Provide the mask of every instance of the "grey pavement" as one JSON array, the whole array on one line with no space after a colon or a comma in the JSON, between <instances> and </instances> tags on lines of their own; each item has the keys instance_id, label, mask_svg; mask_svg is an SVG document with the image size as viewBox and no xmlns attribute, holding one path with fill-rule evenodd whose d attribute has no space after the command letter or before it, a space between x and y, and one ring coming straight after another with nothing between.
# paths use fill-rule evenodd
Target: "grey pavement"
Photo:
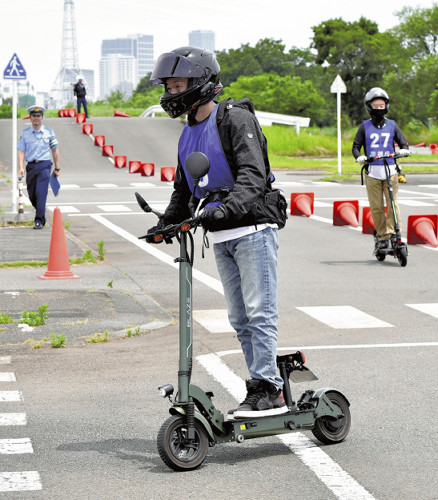
<instances>
[{"instance_id":1,"label":"grey pavement","mask_svg":"<svg viewBox=\"0 0 438 500\"><path fill-rule=\"evenodd\" d=\"M32 267L23 264L37 261L48 262L52 233L51 215L47 210L48 224L41 230L34 230L32 226L22 227L10 226L0 227L0 263L20 263L19 267L0 267L0 315L4 314L12 318L15 323L0 323L0 351L34 347L45 338L49 339L49 345L53 335L58 336L63 334L66 339L66 345L84 345L88 342L107 336L112 339L142 334L169 325L173 321L170 315L142 290L126 275L104 260L93 264L73 265L68 268L78 279L42 279L48 266ZM35 312L44 304L48 306L47 310L48 318L44 325L32 327L18 323L24 311ZM84 244L65 229L68 257L81 257L87 249ZM33 219L33 211L24 216L28 221ZM117 282L117 290L112 284ZM2 216L7 220L7 213ZM98 252L92 251L95 256Z\"/></svg>"}]
</instances>

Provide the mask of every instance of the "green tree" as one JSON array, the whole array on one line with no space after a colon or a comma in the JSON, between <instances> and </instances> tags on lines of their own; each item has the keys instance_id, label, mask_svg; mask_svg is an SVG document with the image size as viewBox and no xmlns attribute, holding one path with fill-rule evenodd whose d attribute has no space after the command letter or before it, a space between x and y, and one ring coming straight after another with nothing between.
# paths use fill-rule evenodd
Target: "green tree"
<instances>
[{"instance_id":1,"label":"green tree","mask_svg":"<svg viewBox=\"0 0 438 500\"><path fill-rule=\"evenodd\" d=\"M279 40L275 40L266 38L260 40L254 47L250 47L249 44L242 45L240 48L221 51L217 52L216 55L221 68L221 74L220 79L224 86L228 86L242 75L249 76L260 75L264 73L275 73L283 76L290 73L292 67L285 52L285 45Z\"/></svg>"},{"instance_id":2,"label":"green tree","mask_svg":"<svg viewBox=\"0 0 438 500\"><path fill-rule=\"evenodd\" d=\"M151 72L150 72L142 78L136 88L133 95L145 93L146 91L150 90L155 87L157 86L150 81Z\"/></svg>"},{"instance_id":3,"label":"green tree","mask_svg":"<svg viewBox=\"0 0 438 500\"><path fill-rule=\"evenodd\" d=\"M370 88L376 86L382 86L382 76L387 69L392 70L391 61L383 49L387 43L387 36L378 32L377 23L362 17L357 22L347 22L341 19L334 19L326 21L312 28L314 33L312 47L316 52L316 63L322 66L326 74L333 80L338 73L347 85L347 92L343 98L343 104L349 117L354 124L363 119L363 97Z\"/></svg>"},{"instance_id":4,"label":"green tree","mask_svg":"<svg viewBox=\"0 0 438 500\"><path fill-rule=\"evenodd\" d=\"M303 82L300 77L294 77L289 75L282 77L272 73L254 76L241 76L226 89L224 93L224 98L228 97L232 97L237 100L246 97L250 98L257 110L262 111L266 111L297 116L309 117L317 124L324 113L325 100L318 94L311 81L307 81Z\"/></svg>"}]
</instances>

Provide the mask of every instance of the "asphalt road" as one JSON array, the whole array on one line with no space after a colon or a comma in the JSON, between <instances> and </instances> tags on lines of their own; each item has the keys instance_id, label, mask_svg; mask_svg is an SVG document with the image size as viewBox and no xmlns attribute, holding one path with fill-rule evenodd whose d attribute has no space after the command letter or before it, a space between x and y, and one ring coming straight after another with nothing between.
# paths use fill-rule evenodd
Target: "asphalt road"
<instances>
[{"instance_id":1,"label":"asphalt road","mask_svg":"<svg viewBox=\"0 0 438 500\"><path fill-rule=\"evenodd\" d=\"M335 446L322 446L310 433L292 434L290 446L274 437L217 446L210 450L202 468L183 474L172 473L159 459L155 442L160 425L168 416L168 402L158 397L157 387L165 382L176 382L178 347L178 324L139 337L65 349L22 350L0 355L0 372L14 372L16 382L0 381L0 391L21 390L23 401L0 401L0 412L26 412L26 426L1 426L1 439L31 439L33 453L3 453L0 471L37 471L42 490L0 493L4 498L97 499L169 499L179 495L192 499L235 497L251 499L278 498L316 500L339 499L437 499L438 431L434 393L438 377L436 358L438 345L437 251L430 246L409 245L408 265L402 269L392 257L380 263L372 255L373 239L358 228L333 226L333 201L359 200L360 212L366 203L366 189L358 184L319 183L320 175L275 173L289 201L292 192L314 192L315 206L312 218L292 216L280 234L279 271L280 351L303 348L308 365L320 380L291 388L298 395L307 388L336 387L351 401L352 428L345 442ZM49 208L60 207L71 232L92 249L103 239L108 262L177 319L178 273L167 261L178 254L177 244L149 247L136 239L155 223L154 215L143 214L136 205L134 191L139 191L155 208L164 209L172 186L159 180L159 166L175 165L176 145L182 124L165 119L92 119L95 134L103 133L113 141L115 153L155 163L155 177L145 178L114 167L72 119L45 120L56 130L62 153L62 190L57 200L49 195ZM196 234L195 267L194 292L195 344L194 384L215 393L214 404L225 412L236 402L219 374L205 370L202 356L214 353L243 381L247 375L237 340L224 321L213 323L215 315L223 319L225 307L211 248L202 259L200 234ZM408 183L400 187L403 232L406 236L408 216L438 213L438 175L407 175ZM10 149L6 121L0 121L0 131L5 139L0 145L0 159L7 168Z\"/></svg>"}]
</instances>

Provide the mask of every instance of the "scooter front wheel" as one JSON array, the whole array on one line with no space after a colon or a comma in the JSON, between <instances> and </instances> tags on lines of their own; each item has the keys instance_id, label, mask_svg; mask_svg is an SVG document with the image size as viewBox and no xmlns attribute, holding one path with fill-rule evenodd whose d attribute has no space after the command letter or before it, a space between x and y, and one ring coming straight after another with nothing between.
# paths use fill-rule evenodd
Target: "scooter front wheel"
<instances>
[{"instance_id":1,"label":"scooter front wheel","mask_svg":"<svg viewBox=\"0 0 438 500\"><path fill-rule=\"evenodd\" d=\"M157 446L159 454L163 462L170 468L176 471L186 471L195 469L202 464L206 456L208 450L209 444L208 436L203 426L195 420L195 436L193 440L188 440L188 430L185 416L175 415L166 420L162 425L157 436Z\"/></svg>"},{"instance_id":2,"label":"scooter front wheel","mask_svg":"<svg viewBox=\"0 0 438 500\"><path fill-rule=\"evenodd\" d=\"M401 267L405 267L407 264L407 256L408 254L407 249L405 246L401 246L397 251L397 258L399 263Z\"/></svg>"},{"instance_id":3,"label":"scooter front wheel","mask_svg":"<svg viewBox=\"0 0 438 500\"><path fill-rule=\"evenodd\" d=\"M314 428L312 431L315 437L324 444L331 444L338 443L344 440L349 431L351 423L351 416L348 402L344 396L337 392L330 392L330 391L325 394L332 404L343 417L337 419L332 417L326 416L321 417L316 420Z\"/></svg>"}]
</instances>

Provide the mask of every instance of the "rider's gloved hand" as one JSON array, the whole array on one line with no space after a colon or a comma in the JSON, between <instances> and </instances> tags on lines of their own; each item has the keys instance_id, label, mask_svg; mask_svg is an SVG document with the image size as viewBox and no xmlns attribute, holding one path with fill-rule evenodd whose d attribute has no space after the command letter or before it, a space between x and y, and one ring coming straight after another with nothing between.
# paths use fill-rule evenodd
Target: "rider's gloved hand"
<instances>
[{"instance_id":1,"label":"rider's gloved hand","mask_svg":"<svg viewBox=\"0 0 438 500\"><path fill-rule=\"evenodd\" d=\"M399 156L402 157L406 157L411 155L411 152L407 149L400 149L398 153Z\"/></svg>"},{"instance_id":2,"label":"rider's gloved hand","mask_svg":"<svg viewBox=\"0 0 438 500\"><path fill-rule=\"evenodd\" d=\"M223 205L218 206L211 206L206 208L202 213L200 217L200 222L204 229L209 230L213 230L218 228L227 217L228 215L226 207Z\"/></svg>"},{"instance_id":3,"label":"rider's gloved hand","mask_svg":"<svg viewBox=\"0 0 438 500\"><path fill-rule=\"evenodd\" d=\"M363 164L367 163L367 156L363 155L360 156L356 158L356 162L363 165Z\"/></svg>"},{"instance_id":4,"label":"rider's gloved hand","mask_svg":"<svg viewBox=\"0 0 438 500\"><path fill-rule=\"evenodd\" d=\"M164 240L158 241L154 241L154 233L158 232L163 229L165 228L164 217L160 217L157 225L156 225L152 227L147 231L146 240L146 241L150 243L157 244L161 243ZM166 243L172 243L171 239L167 240L166 239Z\"/></svg>"}]
</instances>

